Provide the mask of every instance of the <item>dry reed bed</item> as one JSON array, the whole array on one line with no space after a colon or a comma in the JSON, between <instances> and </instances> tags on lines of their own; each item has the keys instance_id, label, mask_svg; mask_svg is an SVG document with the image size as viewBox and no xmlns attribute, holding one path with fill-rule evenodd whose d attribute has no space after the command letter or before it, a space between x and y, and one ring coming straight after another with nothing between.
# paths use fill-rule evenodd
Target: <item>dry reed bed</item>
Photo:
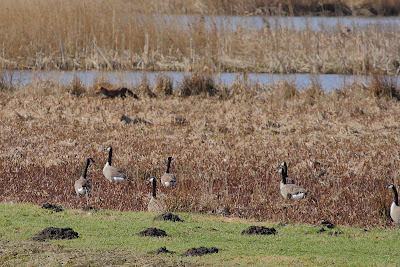
<instances>
[{"instance_id":1,"label":"dry reed bed","mask_svg":"<svg viewBox=\"0 0 400 267\"><path fill-rule=\"evenodd\" d=\"M176 70L184 71L195 70L264 72L273 73L351 73L359 74L378 73L395 74L399 72L400 58L399 54L400 46L398 40L399 32L397 28L392 31L382 31L379 27L362 30L355 29L350 32L338 25L337 29L330 31L297 30L291 27L283 27L272 28L266 23L261 29L250 26L234 28L227 22L206 26L204 19L200 16L191 18L187 22L177 17L161 18L156 15L138 15L134 1L81 1L73 0L60 6L58 1L16 1L6 0L2 2L0 29L0 64L1 68L66 69L115 69Z\"/></svg>"},{"instance_id":2,"label":"dry reed bed","mask_svg":"<svg viewBox=\"0 0 400 267\"><path fill-rule=\"evenodd\" d=\"M174 1L159 1L149 0L144 4L140 1L132 1L136 6L138 13L153 13L184 14L207 14L214 15L218 14L237 15L292 15L290 16L309 15L323 15L327 16L334 15L373 16L371 15L395 16L399 14L400 10L400 3L395 0L383 0L379 1L367 0L343 0L339 1L333 0L291 0L287 1L265 0L248 0L242 1L228 0L220 1L206 0L196 1L192 0Z\"/></svg>"},{"instance_id":3,"label":"dry reed bed","mask_svg":"<svg viewBox=\"0 0 400 267\"><path fill-rule=\"evenodd\" d=\"M395 0L382 0L378 1L370 0L306 0L290 0L286 1L266 0L246 0L242 1L228 0L221 1L207 0L149 0L145 1L133 0L126 1L122 0L114 1L115 5L129 5L131 12L141 14L187 14L210 15L265 15L270 16L274 15L285 16L344 16L348 15L355 16L372 16L376 15L383 16L397 16L400 12L400 3ZM87 0L83 1L87 6L93 4L102 5L107 4L106 1L98 1ZM15 2L18 4L22 2Z\"/></svg>"},{"instance_id":4,"label":"dry reed bed","mask_svg":"<svg viewBox=\"0 0 400 267\"><path fill-rule=\"evenodd\" d=\"M382 93L378 94L379 82L368 87L355 85L337 92L325 93L316 86L300 92L287 83L270 85L264 88L258 85L235 84L230 98L222 100L218 97L195 96L185 97L159 95L155 98L143 97L138 101L132 98L105 100L90 93L78 97L61 91L28 87L11 93L3 93L0 98L0 115L2 122L0 129L0 189L0 201L30 202L40 204L48 202L74 208L86 206L85 200L74 198L73 182L82 172L87 156L96 160L88 174L94 188L88 204L98 208L125 210L145 210L150 196L150 185L144 180L151 175L158 177L165 171L166 158L172 155L175 159L171 167L178 177L178 186L172 190L158 189L168 196L168 210L213 213L231 216L254 217L263 220L315 223L325 220L338 224L374 227L392 225L387 213L393 195L383 187L390 182L398 183L400 132L400 104L396 99ZM290 175L310 191L309 197L303 201L291 202L282 199L279 193L279 175L273 171L282 160L288 161ZM131 182L124 184L109 184L102 175L102 168L107 159L107 152L102 150L102 145L112 145L115 151L113 163L126 171ZM123 115L146 119L153 124L127 124L119 119Z\"/></svg>"}]
</instances>

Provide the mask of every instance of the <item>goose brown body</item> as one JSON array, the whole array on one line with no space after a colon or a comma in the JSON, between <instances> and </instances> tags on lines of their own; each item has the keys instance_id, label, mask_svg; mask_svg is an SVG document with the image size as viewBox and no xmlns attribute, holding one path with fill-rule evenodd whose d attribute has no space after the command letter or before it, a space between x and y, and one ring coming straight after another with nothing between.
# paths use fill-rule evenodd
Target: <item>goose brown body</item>
<instances>
[{"instance_id":1,"label":"goose brown body","mask_svg":"<svg viewBox=\"0 0 400 267\"><path fill-rule=\"evenodd\" d=\"M86 164L85 168L83 173L78 180L76 180L74 185L75 191L78 196L84 196L88 194L90 192L91 188L90 182L87 179L87 171L90 163L94 162L95 161L91 158L88 158Z\"/></svg>"},{"instance_id":2,"label":"goose brown body","mask_svg":"<svg viewBox=\"0 0 400 267\"><path fill-rule=\"evenodd\" d=\"M108 160L105 165L103 169L103 174L106 179L113 183L116 182L122 182L127 180L127 178L123 171L118 168L111 166L112 154L112 149L111 147L107 147L104 149L109 151L109 155Z\"/></svg>"},{"instance_id":3,"label":"goose brown body","mask_svg":"<svg viewBox=\"0 0 400 267\"><path fill-rule=\"evenodd\" d=\"M161 176L161 182L163 186L167 187L174 186L177 182L176 183L176 178L175 174L171 173L170 172L170 168L171 162L173 158L171 157L169 157L168 160L166 172Z\"/></svg>"},{"instance_id":4,"label":"goose brown body","mask_svg":"<svg viewBox=\"0 0 400 267\"><path fill-rule=\"evenodd\" d=\"M166 207L166 204L164 200L156 195L156 182L157 184L156 178L152 177L148 179L147 180L147 181L152 182L152 196L148 204L148 211L151 212L161 212L165 211Z\"/></svg>"}]
</instances>

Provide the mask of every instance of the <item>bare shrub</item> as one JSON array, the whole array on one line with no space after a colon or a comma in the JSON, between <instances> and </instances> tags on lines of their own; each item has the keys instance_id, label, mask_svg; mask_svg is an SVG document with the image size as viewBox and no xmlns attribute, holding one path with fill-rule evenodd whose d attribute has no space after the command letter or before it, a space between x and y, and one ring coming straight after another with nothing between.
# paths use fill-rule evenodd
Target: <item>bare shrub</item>
<instances>
[{"instance_id":1,"label":"bare shrub","mask_svg":"<svg viewBox=\"0 0 400 267\"><path fill-rule=\"evenodd\" d=\"M173 81L171 77L163 74L159 75L158 75L155 80L155 85L153 89L154 92L159 93L163 93L163 94L168 96L173 95Z\"/></svg>"},{"instance_id":2,"label":"bare shrub","mask_svg":"<svg viewBox=\"0 0 400 267\"><path fill-rule=\"evenodd\" d=\"M179 89L180 91L180 96L184 96L184 97L203 94L207 96L214 96L219 92L216 86L213 78L210 73L196 72L191 75L186 75L183 79L182 83Z\"/></svg>"},{"instance_id":3,"label":"bare shrub","mask_svg":"<svg viewBox=\"0 0 400 267\"><path fill-rule=\"evenodd\" d=\"M308 105L312 106L319 102L321 98L324 94L324 91L321 85L317 82L313 80L310 81L312 81L312 85L302 91L301 92L301 93L304 97L304 103Z\"/></svg>"},{"instance_id":4,"label":"bare shrub","mask_svg":"<svg viewBox=\"0 0 400 267\"><path fill-rule=\"evenodd\" d=\"M13 77L12 72L7 72L4 70L0 70L0 92L10 92L14 90L15 88L13 84Z\"/></svg>"},{"instance_id":5,"label":"bare shrub","mask_svg":"<svg viewBox=\"0 0 400 267\"><path fill-rule=\"evenodd\" d=\"M72 80L69 86L66 86L65 90L69 93L73 95L80 96L85 93L87 92L86 88L83 84L81 80L74 75Z\"/></svg>"},{"instance_id":6,"label":"bare shrub","mask_svg":"<svg viewBox=\"0 0 400 267\"><path fill-rule=\"evenodd\" d=\"M148 81L147 77L145 73L142 74L142 79L141 83L138 88L138 90L139 94L143 96L152 98L156 98L158 96L150 89L150 85Z\"/></svg>"},{"instance_id":7,"label":"bare shrub","mask_svg":"<svg viewBox=\"0 0 400 267\"><path fill-rule=\"evenodd\" d=\"M399 91L396 87L396 83L394 79L394 78L382 76L380 75L374 75L373 78L372 82L367 87L372 96L376 97L377 98L394 98L398 100L400 100L400 96Z\"/></svg>"}]
</instances>

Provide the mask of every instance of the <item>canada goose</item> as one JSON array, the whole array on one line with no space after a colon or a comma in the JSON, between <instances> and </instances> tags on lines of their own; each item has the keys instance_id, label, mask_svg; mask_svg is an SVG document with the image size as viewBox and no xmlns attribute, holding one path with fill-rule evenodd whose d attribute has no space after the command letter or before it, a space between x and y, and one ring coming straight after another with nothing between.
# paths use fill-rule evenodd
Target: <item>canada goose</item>
<instances>
[{"instance_id":1,"label":"canada goose","mask_svg":"<svg viewBox=\"0 0 400 267\"><path fill-rule=\"evenodd\" d=\"M148 211L151 212L163 212L165 209L165 203L163 199L161 198L157 198L156 193L156 178L152 177L151 177L147 179L147 181L152 182L152 196L148 204Z\"/></svg>"},{"instance_id":2,"label":"canada goose","mask_svg":"<svg viewBox=\"0 0 400 267\"><path fill-rule=\"evenodd\" d=\"M295 183L294 179L288 177L287 172L287 165L285 161L284 161L280 164L280 168L282 169L282 177L284 176L286 180L286 185L287 184L295 184ZM282 187L285 183L283 183L283 179L280 183L280 187ZM279 173L279 168L278 171Z\"/></svg>"},{"instance_id":3,"label":"canada goose","mask_svg":"<svg viewBox=\"0 0 400 267\"><path fill-rule=\"evenodd\" d=\"M398 201L398 194L396 188L393 184L390 184L385 187L385 188L392 189L394 193L394 200L391 205L390 211L390 215L394 222L398 224L400 224L400 209Z\"/></svg>"},{"instance_id":4,"label":"canada goose","mask_svg":"<svg viewBox=\"0 0 400 267\"><path fill-rule=\"evenodd\" d=\"M74 185L76 193L79 196L84 196L88 194L90 192L91 188L90 182L87 179L87 172L89 164L94 162L95 161L91 158L88 158L86 164L85 168L83 173L78 180L76 180Z\"/></svg>"},{"instance_id":5,"label":"canada goose","mask_svg":"<svg viewBox=\"0 0 400 267\"><path fill-rule=\"evenodd\" d=\"M168 160L166 172L161 176L161 183L166 187L172 186L176 184L177 183L176 180L175 174L171 173L170 172L170 165L173 158L172 157L168 157Z\"/></svg>"},{"instance_id":6,"label":"canada goose","mask_svg":"<svg viewBox=\"0 0 400 267\"><path fill-rule=\"evenodd\" d=\"M287 199L295 199L293 200L301 199L305 197L307 193L307 190L300 186L296 185L292 179L288 178L287 177L287 166L285 161L280 164L280 168L276 171L282 174L282 179L280 183L280 192L283 197ZM293 182L294 183L287 183L289 182Z\"/></svg>"},{"instance_id":7,"label":"canada goose","mask_svg":"<svg viewBox=\"0 0 400 267\"><path fill-rule=\"evenodd\" d=\"M113 183L114 182L119 182L126 181L127 178L123 171L113 166L111 166L112 154L112 147L109 146L104 149L109 151L108 161L106 163L103 169L103 173L106 179Z\"/></svg>"}]
</instances>

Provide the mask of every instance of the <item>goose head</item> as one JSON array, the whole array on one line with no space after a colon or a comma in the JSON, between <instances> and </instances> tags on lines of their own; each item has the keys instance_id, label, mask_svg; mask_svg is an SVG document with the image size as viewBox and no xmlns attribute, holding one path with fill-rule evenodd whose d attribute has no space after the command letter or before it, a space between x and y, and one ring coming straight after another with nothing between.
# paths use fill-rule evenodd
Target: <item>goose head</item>
<instances>
[{"instance_id":1,"label":"goose head","mask_svg":"<svg viewBox=\"0 0 400 267\"><path fill-rule=\"evenodd\" d=\"M281 173L285 173L287 170L287 165L285 161L281 162L278 166L278 169L275 170L275 172Z\"/></svg>"},{"instance_id":2,"label":"goose head","mask_svg":"<svg viewBox=\"0 0 400 267\"><path fill-rule=\"evenodd\" d=\"M148 182L153 182L153 180L157 179L154 177L150 177L145 180Z\"/></svg>"},{"instance_id":3,"label":"goose head","mask_svg":"<svg viewBox=\"0 0 400 267\"><path fill-rule=\"evenodd\" d=\"M386 189L390 189L394 188L394 185L392 184L387 184L389 185L385 186Z\"/></svg>"}]
</instances>

